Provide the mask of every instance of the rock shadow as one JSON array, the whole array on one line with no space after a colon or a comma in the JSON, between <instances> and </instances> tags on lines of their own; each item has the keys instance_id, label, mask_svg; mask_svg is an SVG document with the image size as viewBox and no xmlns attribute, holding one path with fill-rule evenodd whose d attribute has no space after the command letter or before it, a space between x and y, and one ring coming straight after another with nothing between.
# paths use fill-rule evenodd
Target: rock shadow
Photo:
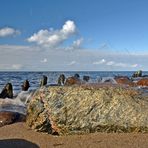
<instances>
[{"instance_id":1,"label":"rock shadow","mask_svg":"<svg viewBox=\"0 0 148 148\"><path fill-rule=\"evenodd\" d=\"M26 140L22 139L3 139L5 140L0 140L0 148L38 148L40 147L36 144Z\"/></svg>"}]
</instances>

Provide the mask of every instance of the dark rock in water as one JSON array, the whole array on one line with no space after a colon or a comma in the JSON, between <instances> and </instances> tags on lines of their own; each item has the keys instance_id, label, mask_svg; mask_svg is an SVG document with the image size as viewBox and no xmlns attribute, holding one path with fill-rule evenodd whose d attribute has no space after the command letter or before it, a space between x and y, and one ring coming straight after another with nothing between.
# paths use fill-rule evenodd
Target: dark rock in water
<instances>
[{"instance_id":1,"label":"dark rock in water","mask_svg":"<svg viewBox=\"0 0 148 148\"><path fill-rule=\"evenodd\" d=\"M83 76L83 80L87 82L89 81L90 77L88 76Z\"/></svg>"},{"instance_id":2,"label":"dark rock in water","mask_svg":"<svg viewBox=\"0 0 148 148\"><path fill-rule=\"evenodd\" d=\"M146 76L148 79L148 75L145 75L141 76L145 78Z\"/></svg>"},{"instance_id":3,"label":"dark rock in water","mask_svg":"<svg viewBox=\"0 0 148 148\"><path fill-rule=\"evenodd\" d=\"M148 78L143 78L137 82L137 85L140 86L148 86Z\"/></svg>"},{"instance_id":4,"label":"dark rock in water","mask_svg":"<svg viewBox=\"0 0 148 148\"><path fill-rule=\"evenodd\" d=\"M142 70L138 70L140 71L137 71L131 76L135 78L136 77L142 77Z\"/></svg>"},{"instance_id":5,"label":"dark rock in water","mask_svg":"<svg viewBox=\"0 0 148 148\"><path fill-rule=\"evenodd\" d=\"M74 77L68 77L66 80L65 85L72 85L77 84L81 84L81 80Z\"/></svg>"},{"instance_id":6,"label":"dark rock in water","mask_svg":"<svg viewBox=\"0 0 148 148\"><path fill-rule=\"evenodd\" d=\"M45 86L47 83L47 78L48 80L47 76L43 75L43 77L40 82L40 87L43 86Z\"/></svg>"},{"instance_id":7,"label":"dark rock in water","mask_svg":"<svg viewBox=\"0 0 148 148\"><path fill-rule=\"evenodd\" d=\"M11 83L7 83L0 94L0 98L13 98L13 87Z\"/></svg>"},{"instance_id":8,"label":"dark rock in water","mask_svg":"<svg viewBox=\"0 0 148 148\"><path fill-rule=\"evenodd\" d=\"M28 91L28 90L30 86L28 79L27 81L26 79L23 83L22 87L22 91Z\"/></svg>"},{"instance_id":9,"label":"dark rock in water","mask_svg":"<svg viewBox=\"0 0 148 148\"><path fill-rule=\"evenodd\" d=\"M80 78L79 74L76 73L74 76L77 80L78 79Z\"/></svg>"},{"instance_id":10,"label":"dark rock in water","mask_svg":"<svg viewBox=\"0 0 148 148\"><path fill-rule=\"evenodd\" d=\"M58 79L58 85L64 85L65 84L65 80L66 78L64 74L61 74Z\"/></svg>"},{"instance_id":11,"label":"dark rock in water","mask_svg":"<svg viewBox=\"0 0 148 148\"><path fill-rule=\"evenodd\" d=\"M115 78L114 78L118 84L122 84L132 86L136 85L131 81L133 80L131 80L126 76L115 76Z\"/></svg>"},{"instance_id":12,"label":"dark rock in water","mask_svg":"<svg viewBox=\"0 0 148 148\"><path fill-rule=\"evenodd\" d=\"M3 111L4 112L0 112L0 127L4 126L5 125L11 124L17 122L25 121L26 119L25 115L15 112L11 112Z\"/></svg>"},{"instance_id":13,"label":"dark rock in water","mask_svg":"<svg viewBox=\"0 0 148 148\"><path fill-rule=\"evenodd\" d=\"M64 86L50 87L37 90L30 103L27 109L27 113L26 124L31 128L37 131L50 133L51 134L55 133L60 135L75 134L80 134L96 132L148 132L148 96L141 96L140 92L137 91L129 87L130 88L117 87L117 85L113 87L111 85L107 87L105 86L82 85L82 86L76 85L78 86Z\"/></svg>"},{"instance_id":14,"label":"dark rock in water","mask_svg":"<svg viewBox=\"0 0 148 148\"><path fill-rule=\"evenodd\" d=\"M128 76L116 76L113 78L117 79L122 78L122 79L126 79L130 80Z\"/></svg>"}]
</instances>

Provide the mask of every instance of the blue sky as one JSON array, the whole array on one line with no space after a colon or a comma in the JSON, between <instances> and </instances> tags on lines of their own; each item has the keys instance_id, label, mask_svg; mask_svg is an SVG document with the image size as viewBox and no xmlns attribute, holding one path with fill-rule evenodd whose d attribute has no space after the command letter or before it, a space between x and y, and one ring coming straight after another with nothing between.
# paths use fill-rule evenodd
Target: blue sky
<instances>
[{"instance_id":1,"label":"blue sky","mask_svg":"<svg viewBox=\"0 0 148 148\"><path fill-rule=\"evenodd\" d=\"M138 70L136 69L148 70L147 62L148 56L148 1L146 0L27 0L29 1L21 0L0 0L0 50L1 54L0 59L0 70ZM5 59L9 59L6 63ZM63 29L65 24L65 29Z\"/></svg>"}]
</instances>

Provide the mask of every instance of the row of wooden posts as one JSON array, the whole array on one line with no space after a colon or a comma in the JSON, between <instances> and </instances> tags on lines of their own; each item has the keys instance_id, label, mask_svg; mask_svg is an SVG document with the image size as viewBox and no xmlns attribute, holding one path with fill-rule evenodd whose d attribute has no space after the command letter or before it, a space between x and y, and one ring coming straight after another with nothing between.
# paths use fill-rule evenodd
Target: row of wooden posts
<instances>
[{"instance_id":1,"label":"row of wooden posts","mask_svg":"<svg viewBox=\"0 0 148 148\"><path fill-rule=\"evenodd\" d=\"M71 84L69 85L76 83L80 81L80 79L78 78L80 78L79 74L75 74L74 76L66 78L64 74L62 74L58 77L57 84L58 85L63 85L68 84L66 85ZM11 83L7 83L2 90L0 94L0 98L13 98L13 87ZM23 83L23 85L21 85L22 91L28 91L28 90L30 86L30 84L28 80L25 80ZM44 75L43 75L42 79L40 81L40 87L45 86L47 83L48 77ZM83 80L86 81L90 80L89 79L89 76L83 76Z\"/></svg>"}]
</instances>

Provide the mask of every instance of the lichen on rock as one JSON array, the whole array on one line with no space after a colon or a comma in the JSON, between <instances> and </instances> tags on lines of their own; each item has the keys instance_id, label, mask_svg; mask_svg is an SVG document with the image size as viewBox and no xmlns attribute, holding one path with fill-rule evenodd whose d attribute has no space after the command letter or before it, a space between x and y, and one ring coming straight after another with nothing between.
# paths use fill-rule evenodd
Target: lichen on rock
<instances>
[{"instance_id":1,"label":"lichen on rock","mask_svg":"<svg viewBox=\"0 0 148 148\"><path fill-rule=\"evenodd\" d=\"M124 88L120 86L115 86L83 85L81 86L58 86L43 88L38 89L31 100L31 101L27 108L27 119L26 124L33 129L37 130L35 131L46 132L52 134L56 133L60 135L75 134L80 134L96 132L148 132L148 96L143 96L137 91L130 88Z\"/></svg>"}]
</instances>

